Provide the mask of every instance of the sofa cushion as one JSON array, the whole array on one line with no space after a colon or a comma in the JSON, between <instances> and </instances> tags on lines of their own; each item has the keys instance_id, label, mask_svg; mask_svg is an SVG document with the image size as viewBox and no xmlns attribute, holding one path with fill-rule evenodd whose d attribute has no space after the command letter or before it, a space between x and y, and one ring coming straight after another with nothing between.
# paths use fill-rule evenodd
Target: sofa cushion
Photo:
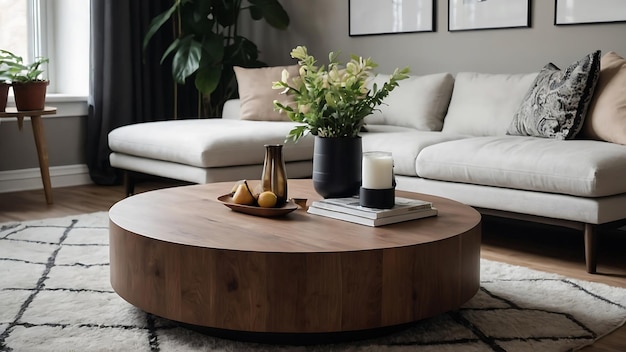
<instances>
[{"instance_id":1,"label":"sofa cushion","mask_svg":"<svg viewBox=\"0 0 626 352\"><path fill-rule=\"evenodd\" d=\"M516 136L503 136L499 137L480 137L464 139L431 145L423 149L417 157L417 173L420 177L439 180L552 193L558 193L584 197L599 197L620 194L626 192L626 183L622 181L626 175L626 146L587 140L574 140L562 141L551 139Z\"/></svg>"},{"instance_id":2,"label":"sofa cushion","mask_svg":"<svg viewBox=\"0 0 626 352\"><path fill-rule=\"evenodd\" d=\"M448 107L454 83L454 78L449 72L422 76L412 76L407 79L400 81L398 86L387 96L376 111L364 120L369 124L383 124L407 127L428 131L440 131L443 125L443 119ZM369 83L370 87L376 84L379 88L390 79L390 75L379 74Z\"/></svg>"},{"instance_id":3,"label":"sofa cushion","mask_svg":"<svg viewBox=\"0 0 626 352\"><path fill-rule=\"evenodd\" d=\"M279 66L273 67L251 68L234 67L234 71L236 75L238 86L241 107L240 114L240 119L245 120L272 121L290 121L289 117L274 110L273 101L277 100L286 105L295 101L292 95L280 94L281 90L276 90L272 88L272 83L281 80L282 71L285 69L289 72L291 78L299 75L299 65L293 65L291 66Z\"/></svg>"},{"instance_id":4,"label":"sofa cushion","mask_svg":"<svg viewBox=\"0 0 626 352\"><path fill-rule=\"evenodd\" d=\"M386 151L392 153L395 175L416 176L416 159L418 154L426 147L434 144L452 140L464 137L457 135L449 134L433 131L419 131L412 129L386 125L367 125L369 132L361 133L362 139L362 147L364 152L373 151Z\"/></svg>"},{"instance_id":5,"label":"sofa cushion","mask_svg":"<svg viewBox=\"0 0 626 352\"><path fill-rule=\"evenodd\" d=\"M601 58L601 67L600 74L583 128L581 134L585 137L607 141L626 145L626 60L614 52L609 52Z\"/></svg>"},{"instance_id":6,"label":"sofa cushion","mask_svg":"<svg viewBox=\"0 0 626 352\"><path fill-rule=\"evenodd\" d=\"M291 122L249 121L217 119L194 119L192 120L174 120L133 124L118 128L109 133L109 148L115 152L147 158L168 161L200 167L220 167L259 164L263 164L265 151L264 144L283 144L288 133L297 123ZM305 160L312 160L314 138L307 135L296 143L284 143L283 152L285 162Z\"/></svg>"},{"instance_id":7,"label":"sofa cushion","mask_svg":"<svg viewBox=\"0 0 626 352\"><path fill-rule=\"evenodd\" d=\"M444 121L443 132L463 134L476 136L505 135L508 127L537 73L521 74L496 74L461 72L456 75L451 101Z\"/></svg>"},{"instance_id":8,"label":"sofa cushion","mask_svg":"<svg viewBox=\"0 0 626 352\"><path fill-rule=\"evenodd\" d=\"M580 130L584 121L594 90L600 70L600 51L596 51L575 62L563 71L551 63L547 65L542 69L533 83L507 131L511 135L521 135L552 138L561 140L574 138Z\"/></svg>"}]
</instances>

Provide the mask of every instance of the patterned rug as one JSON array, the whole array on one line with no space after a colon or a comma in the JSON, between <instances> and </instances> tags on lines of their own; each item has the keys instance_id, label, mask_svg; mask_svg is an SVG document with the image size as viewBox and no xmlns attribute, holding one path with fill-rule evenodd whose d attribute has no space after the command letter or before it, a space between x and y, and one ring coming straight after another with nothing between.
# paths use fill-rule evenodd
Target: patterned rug
<instances>
[{"instance_id":1,"label":"patterned rug","mask_svg":"<svg viewBox=\"0 0 626 352\"><path fill-rule=\"evenodd\" d=\"M626 317L626 290L485 260L481 261L481 288L478 294L458 310L414 324L386 336L347 343L301 346L275 345L240 342L208 336L179 326L175 323L140 311L117 296L109 285L107 212L61 218L0 225L0 351L314 351L562 351L575 350L590 344L624 324Z\"/></svg>"}]
</instances>

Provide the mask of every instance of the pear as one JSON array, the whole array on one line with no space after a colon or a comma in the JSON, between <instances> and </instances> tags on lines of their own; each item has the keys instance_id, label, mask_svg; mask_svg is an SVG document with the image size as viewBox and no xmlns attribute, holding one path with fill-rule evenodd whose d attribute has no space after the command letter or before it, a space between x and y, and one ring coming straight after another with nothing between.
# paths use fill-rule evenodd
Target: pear
<instances>
[{"instance_id":1,"label":"pear","mask_svg":"<svg viewBox=\"0 0 626 352\"><path fill-rule=\"evenodd\" d=\"M246 182L245 181L239 184L233 196L233 202L237 204L246 205L255 205L256 199L250 190Z\"/></svg>"},{"instance_id":2,"label":"pear","mask_svg":"<svg viewBox=\"0 0 626 352\"><path fill-rule=\"evenodd\" d=\"M243 179L236 182L235 183L232 188L230 192L231 196L234 195L237 190L239 186L245 182L247 181L244 179Z\"/></svg>"}]
</instances>

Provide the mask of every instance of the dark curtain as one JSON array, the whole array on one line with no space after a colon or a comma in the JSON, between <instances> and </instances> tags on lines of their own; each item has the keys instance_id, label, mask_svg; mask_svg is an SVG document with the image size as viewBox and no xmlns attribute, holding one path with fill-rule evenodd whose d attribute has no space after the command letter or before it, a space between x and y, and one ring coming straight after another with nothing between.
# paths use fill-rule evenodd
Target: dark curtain
<instances>
[{"instance_id":1,"label":"dark curtain","mask_svg":"<svg viewBox=\"0 0 626 352\"><path fill-rule=\"evenodd\" d=\"M161 56L172 41L173 32L164 27L151 40L148 50L144 53L142 48L143 38L153 17L163 12L172 5L172 0L91 0L91 67L89 109L86 136L86 157L91 179L97 184L117 184L121 182L121 173L110 166L107 135L113 128L134 123L174 119L174 97L175 85L172 80L170 59L160 64ZM178 104L177 109L179 118L197 116L197 94L191 83L185 86L178 86Z\"/></svg>"}]
</instances>

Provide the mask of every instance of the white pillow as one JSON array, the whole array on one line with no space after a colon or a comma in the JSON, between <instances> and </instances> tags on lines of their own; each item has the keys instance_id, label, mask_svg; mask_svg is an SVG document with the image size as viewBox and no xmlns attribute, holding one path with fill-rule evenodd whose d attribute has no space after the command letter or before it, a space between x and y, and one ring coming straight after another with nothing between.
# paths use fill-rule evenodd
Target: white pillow
<instances>
[{"instance_id":1,"label":"white pillow","mask_svg":"<svg viewBox=\"0 0 626 352\"><path fill-rule=\"evenodd\" d=\"M450 104L444 121L443 132L479 136L505 135L510 124L535 78L538 73L522 74L494 74L462 72L457 74Z\"/></svg>"},{"instance_id":2,"label":"white pillow","mask_svg":"<svg viewBox=\"0 0 626 352\"><path fill-rule=\"evenodd\" d=\"M453 76L447 72L422 76L412 76L407 79L399 81L399 86L394 89L378 108L381 111L376 111L364 120L369 124L383 124L414 128L419 130L440 131L443 125L443 121L450 99L454 82ZM371 88L375 82L380 89L381 86L390 79L390 75L384 74L379 74L369 84Z\"/></svg>"}]
</instances>

